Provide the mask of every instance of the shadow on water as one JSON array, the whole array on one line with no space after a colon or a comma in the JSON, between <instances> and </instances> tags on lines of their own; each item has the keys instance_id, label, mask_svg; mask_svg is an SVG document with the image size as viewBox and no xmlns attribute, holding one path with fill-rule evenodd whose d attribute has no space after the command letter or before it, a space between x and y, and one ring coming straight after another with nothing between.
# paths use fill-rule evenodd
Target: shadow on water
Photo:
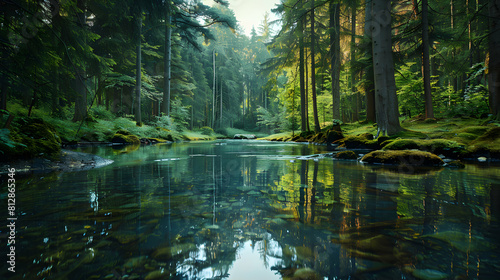
<instances>
[{"instance_id":1,"label":"shadow on water","mask_svg":"<svg viewBox=\"0 0 500 280\"><path fill-rule=\"evenodd\" d=\"M463 170L440 169L425 173L397 172L362 165L355 162L342 162L327 158L301 161L300 156L326 152L325 147L301 144L230 140L198 143L176 143L168 145L144 146L133 152L121 153L108 148L90 148L92 152L116 162L100 169L68 173L55 173L40 177L23 178L17 184L16 273L8 272L4 261L2 276L16 279L347 279L495 279L500 271L500 261L497 254L499 227L500 178L497 167L485 168L469 165ZM7 207L5 192L2 196L2 206ZM2 225L1 234L6 237L7 227Z\"/></svg>"}]
</instances>

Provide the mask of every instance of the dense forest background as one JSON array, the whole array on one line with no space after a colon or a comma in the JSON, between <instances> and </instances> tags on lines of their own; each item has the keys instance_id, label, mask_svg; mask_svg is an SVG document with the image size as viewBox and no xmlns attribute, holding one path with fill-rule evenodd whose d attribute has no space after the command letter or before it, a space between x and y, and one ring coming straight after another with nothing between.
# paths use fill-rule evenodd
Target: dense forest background
<instances>
[{"instance_id":1,"label":"dense forest background","mask_svg":"<svg viewBox=\"0 0 500 280\"><path fill-rule=\"evenodd\" d=\"M499 118L500 57L499 0L399 1L375 0L328 1L324 0L283 0L273 11L280 19L272 23L268 14L249 36L244 35L227 1L213 1L211 7L198 0L149 1L113 0L20 1L1 1L0 13L1 59L1 109L5 116L13 114L43 117L63 127L70 121L88 128L97 122L118 127L117 123L134 122L138 126L163 127L170 130L186 130L239 128L248 131L276 132L289 130L316 131L337 123L364 121L377 123L381 132L390 134L399 130L399 118L484 117ZM93 137L102 141L105 135Z\"/></svg>"}]
</instances>

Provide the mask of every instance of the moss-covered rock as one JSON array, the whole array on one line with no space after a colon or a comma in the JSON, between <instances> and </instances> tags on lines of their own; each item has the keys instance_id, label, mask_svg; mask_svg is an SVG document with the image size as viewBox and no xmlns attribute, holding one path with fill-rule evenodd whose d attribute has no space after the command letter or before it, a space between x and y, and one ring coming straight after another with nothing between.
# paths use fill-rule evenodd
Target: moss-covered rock
<instances>
[{"instance_id":1,"label":"moss-covered rock","mask_svg":"<svg viewBox=\"0 0 500 280\"><path fill-rule=\"evenodd\" d=\"M485 132L484 134L473 141L470 144L467 152L468 156L486 156L492 158L500 159L500 127L494 127Z\"/></svg>"},{"instance_id":2,"label":"moss-covered rock","mask_svg":"<svg viewBox=\"0 0 500 280\"><path fill-rule=\"evenodd\" d=\"M373 164L401 165L410 166L442 166L444 163L442 159L436 155L431 153L417 150L389 150L381 151L383 150L379 150L368 153L360 160L363 162Z\"/></svg>"},{"instance_id":3,"label":"moss-covered rock","mask_svg":"<svg viewBox=\"0 0 500 280\"><path fill-rule=\"evenodd\" d=\"M305 138L299 135L295 135L297 136L292 137L292 141L297 142L307 142L309 141Z\"/></svg>"},{"instance_id":4,"label":"moss-covered rock","mask_svg":"<svg viewBox=\"0 0 500 280\"><path fill-rule=\"evenodd\" d=\"M454 160L456 161L452 161L446 164L446 167L450 168L454 168L459 169L465 168L465 164L458 160Z\"/></svg>"},{"instance_id":5,"label":"moss-covered rock","mask_svg":"<svg viewBox=\"0 0 500 280\"><path fill-rule=\"evenodd\" d=\"M405 150L418 149L423 151L427 151L438 155L442 154L448 157L452 157L456 158L461 157L466 147L454 141L443 139L422 140L408 139L397 139L392 141L384 146L382 150Z\"/></svg>"},{"instance_id":6,"label":"moss-covered rock","mask_svg":"<svg viewBox=\"0 0 500 280\"><path fill-rule=\"evenodd\" d=\"M24 118L19 120L13 125L10 128L9 138L17 144L11 145L7 145L4 143L0 143L0 150L3 154L2 159L8 161L18 159L27 159L37 157L39 156L52 158L58 156L61 149L61 140L57 134L55 128L41 119L37 118Z\"/></svg>"},{"instance_id":7,"label":"moss-covered rock","mask_svg":"<svg viewBox=\"0 0 500 280\"><path fill-rule=\"evenodd\" d=\"M342 151L336 154L335 157L335 158L340 159L354 160L358 158L358 155L353 151L348 150L346 151Z\"/></svg>"},{"instance_id":8,"label":"moss-covered rock","mask_svg":"<svg viewBox=\"0 0 500 280\"><path fill-rule=\"evenodd\" d=\"M368 133L365 133L354 136L348 136L340 140L336 141L335 142L348 149L378 149L380 148L380 144L378 140L373 138L375 137L372 134Z\"/></svg>"},{"instance_id":9,"label":"moss-covered rock","mask_svg":"<svg viewBox=\"0 0 500 280\"><path fill-rule=\"evenodd\" d=\"M386 145L385 145L383 149L386 150L402 150L415 149L419 149L419 145L417 144L415 140L411 139L397 139L393 141L392 141Z\"/></svg>"},{"instance_id":10,"label":"moss-covered rock","mask_svg":"<svg viewBox=\"0 0 500 280\"><path fill-rule=\"evenodd\" d=\"M310 139L315 136L315 132L313 131L303 131L305 132L301 132L299 135L299 136L304 138L306 139Z\"/></svg>"},{"instance_id":11,"label":"moss-covered rock","mask_svg":"<svg viewBox=\"0 0 500 280\"><path fill-rule=\"evenodd\" d=\"M329 130L326 133L326 139L325 139L327 143L332 143L336 141L344 138L342 131L338 130L341 128L337 128Z\"/></svg>"},{"instance_id":12,"label":"moss-covered rock","mask_svg":"<svg viewBox=\"0 0 500 280\"><path fill-rule=\"evenodd\" d=\"M111 140L111 142L116 143L127 144L140 145L141 142L140 141L139 137L136 136L127 131L123 130L118 130L113 136Z\"/></svg>"}]
</instances>

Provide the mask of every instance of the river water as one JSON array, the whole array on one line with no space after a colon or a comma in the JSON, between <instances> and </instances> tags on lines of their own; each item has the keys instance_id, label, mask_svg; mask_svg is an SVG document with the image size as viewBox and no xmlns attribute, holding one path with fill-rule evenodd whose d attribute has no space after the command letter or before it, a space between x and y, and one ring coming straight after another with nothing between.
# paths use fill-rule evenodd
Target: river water
<instances>
[{"instance_id":1,"label":"river water","mask_svg":"<svg viewBox=\"0 0 500 280\"><path fill-rule=\"evenodd\" d=\"M9 266L4 260L0 276L4 279L331 279L496 279L500 272L500 260L498 251L500 228L500 167L468 164L465 169L402 170L368 166L356 162L338 161L328 157L300 157L306 155L328 153L323 146L289 143L237 140L212 141L136 147L128 146L121 150L105 147L82 149L115 161L111 165L87 171L41 174L17 178L16 201L16 273L8 271ZM7 209L7 195L2 177L2 209ZM8 231L5 221L1 228L2 242ZM4 242L2 256L6 256L8 249Z\"/></svg>"}]
</instances>

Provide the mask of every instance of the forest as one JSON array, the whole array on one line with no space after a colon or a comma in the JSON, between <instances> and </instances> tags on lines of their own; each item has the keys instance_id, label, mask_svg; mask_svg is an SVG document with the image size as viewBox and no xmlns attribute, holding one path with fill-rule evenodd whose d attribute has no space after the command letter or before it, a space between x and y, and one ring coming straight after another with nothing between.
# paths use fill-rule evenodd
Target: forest
<instances>
[{"instance_id":1,"label":"forest","mask_svg":"<svg viewBox=\"0 0 500 280\"><path fill-rule=\"evenodd\" d=\"M317 0L284 0L272 10L279 20L271 21L268 13L247 37L239 25L228 1L175 0L171 1L102 1L84 0L68 1L43 0L39 1L1 1L1 78L2 150L5 154L26 142L22 134L29 134L28 123L48 122L62 143L110 141L120 131L124 142L138 141L134 137L161 140L206 139L213 137L232 137L236 131L261 135L293 131L318 133L339 124L373 124L377 135L395 135L403 130L401 123L410 120L424 120L477 118L495 124L500 118L500 31L500 3L496 0L457 1Z\"/></svg>"},{"instance_id":2,"label":"forest","mask_svg":"<svg viewBox=\"0 0 500 280\"><path fill-rule=\"evenodd\" d=\"M260 19L250 32L236 18L243 0L0 0L0 206L6 218L0 228L6 260L0 266L0 279L264 279L268 280L337 279L497 279L500 274L500 223L500 0L282 0ZM245 0L258 5L262 0Z\"/></svg>"}]
</instances>

